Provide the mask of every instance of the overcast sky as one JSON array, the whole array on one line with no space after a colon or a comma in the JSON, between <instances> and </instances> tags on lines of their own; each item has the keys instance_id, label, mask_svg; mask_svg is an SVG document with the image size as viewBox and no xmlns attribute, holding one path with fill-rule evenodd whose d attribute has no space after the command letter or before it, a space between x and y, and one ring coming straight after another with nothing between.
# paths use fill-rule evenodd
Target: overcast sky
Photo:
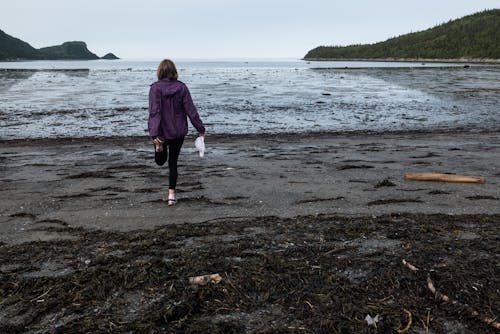
<instances>
[{"instance_id":1,"label":"overcast sky","mask_svg":"<svg viewBox=\"0 0 500 334\"><path fill-rule=\"evenodd\" d=\"M0 29L37 47L56 45L66 41L81 40L86 42L90 50L101 56L110 51L123 58L263 58L301 58L311 49L320 45L345 45L357 43L372 43L413 31L423 30L444 22L486 9L500 8L500 0L353 0L347 1L323 0L125 0L0 0Z\"/></svg>"}]
</instances>

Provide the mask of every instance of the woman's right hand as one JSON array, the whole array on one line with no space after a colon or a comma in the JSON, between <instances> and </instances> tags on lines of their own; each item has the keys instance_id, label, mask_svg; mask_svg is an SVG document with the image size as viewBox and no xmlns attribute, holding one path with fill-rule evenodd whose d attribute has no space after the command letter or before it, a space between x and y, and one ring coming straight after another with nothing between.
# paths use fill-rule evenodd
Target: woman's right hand
<instances>
[{"instance_id":1,"label":"woman's right hand","mask_svg":"<svg viewBox=\"0 0 500 334\"><path fill-rule=\"evenodd\" d=\"M163 141L160 137L156 137L153 139L153 143L155 147L155 152L162 152L163 148L163 144L164 140Z\"/></svg>"}]
</instances>

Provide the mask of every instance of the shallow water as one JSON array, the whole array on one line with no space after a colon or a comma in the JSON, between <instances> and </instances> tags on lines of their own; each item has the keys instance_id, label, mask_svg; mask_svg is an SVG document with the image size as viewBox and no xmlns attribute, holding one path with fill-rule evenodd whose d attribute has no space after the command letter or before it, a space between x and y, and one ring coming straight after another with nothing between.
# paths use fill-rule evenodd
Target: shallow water
<instances>
[{"instance_id":1,"label":"shallow water","mask_svg":"<svg viewBox=\"0 0 500 334\"><path fill-rule=\"evenodd\" d=\"M178 61L179 77L188 85L209 133L265 133L370 130L374 131L465 128L473 130L496 130L500 128L500 66L473 66L466 68L462 65L409 63L353 62L254 61ZM129 136L146 134L149 84L155 80L156 61L99 61L47 61L0 63L0 139L56 137Z\"/></svg>"}]
</instances>

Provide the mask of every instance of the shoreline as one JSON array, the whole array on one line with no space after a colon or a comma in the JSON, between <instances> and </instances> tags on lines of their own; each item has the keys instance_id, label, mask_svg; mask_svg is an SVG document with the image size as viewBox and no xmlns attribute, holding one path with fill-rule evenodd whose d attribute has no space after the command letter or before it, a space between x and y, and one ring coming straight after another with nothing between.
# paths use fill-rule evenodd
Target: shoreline
<instances>
[{"instance_id":1,"label":"shoreline","mask_svg":"<svg viewBox=\"0 0 500 334\"><path fill-rule=\"evenodd\" d=\"M297 132L267 133L246 133L242 134L226 133L207 134L207 140L240 139L264 139L280 139L287 140L299 138L315 138L334 137L332 138L367 136L376 138L386 136L442 135L447 134L452 135L469 134L492 135L500 133L500 129L477 129L450 128L446 129L426 129L404 130L388 130L384 131L370 130L334 131L319 131ZM123 141L128 142L149 141L150 137L147 135L138 136L127 136L123 137L117 136L101 136L97 137L93 136L73 137L35 138L26 138L0 139L0 145L6 144L19 146L30 145L37 143L51 144L62 143L72 144L80 142L82 143L103 142L118 142ZM190 133L185 138L196 138L198 134Z\"/></svg>"},{"instance_id":2,"label":"shoreline","mask_svg":"<svg viewBox=\"0 0 500 334\"><path fill-rule=\"evenodd\" d=\"M340 58L302 58L302 60L307 61L341 61L364 62L400 62L404 63L409 62L444 63L452 63L463 64L467 63L480 64L489 64L500 65L500 59L492 59L470 58L443 59L415 58L377 58L373 59L369 58L346 58L348 59Z\"/></svg>"}]
</instances>

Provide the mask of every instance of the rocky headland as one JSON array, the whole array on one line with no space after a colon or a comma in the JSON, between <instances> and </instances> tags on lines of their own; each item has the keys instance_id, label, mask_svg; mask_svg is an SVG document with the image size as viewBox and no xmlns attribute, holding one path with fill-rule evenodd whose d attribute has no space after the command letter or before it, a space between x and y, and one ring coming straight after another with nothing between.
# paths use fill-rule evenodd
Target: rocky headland
<instances>
[{"instance_id":1,"label":"rocky headland","mask_svg":"<svg viewBox=\"0 0 500 334\"><path fill-rule=\"evenodd\" d=\"M66 42L60 45L52 46L36 49L26 42L5 33L4 31L0 30L0 61L34 60L93 60L101 58L88 49L86 43L82 41L74 41ZM101 59L120 59L111 53L108 53Z\"/></svg>"}]
</instances>

